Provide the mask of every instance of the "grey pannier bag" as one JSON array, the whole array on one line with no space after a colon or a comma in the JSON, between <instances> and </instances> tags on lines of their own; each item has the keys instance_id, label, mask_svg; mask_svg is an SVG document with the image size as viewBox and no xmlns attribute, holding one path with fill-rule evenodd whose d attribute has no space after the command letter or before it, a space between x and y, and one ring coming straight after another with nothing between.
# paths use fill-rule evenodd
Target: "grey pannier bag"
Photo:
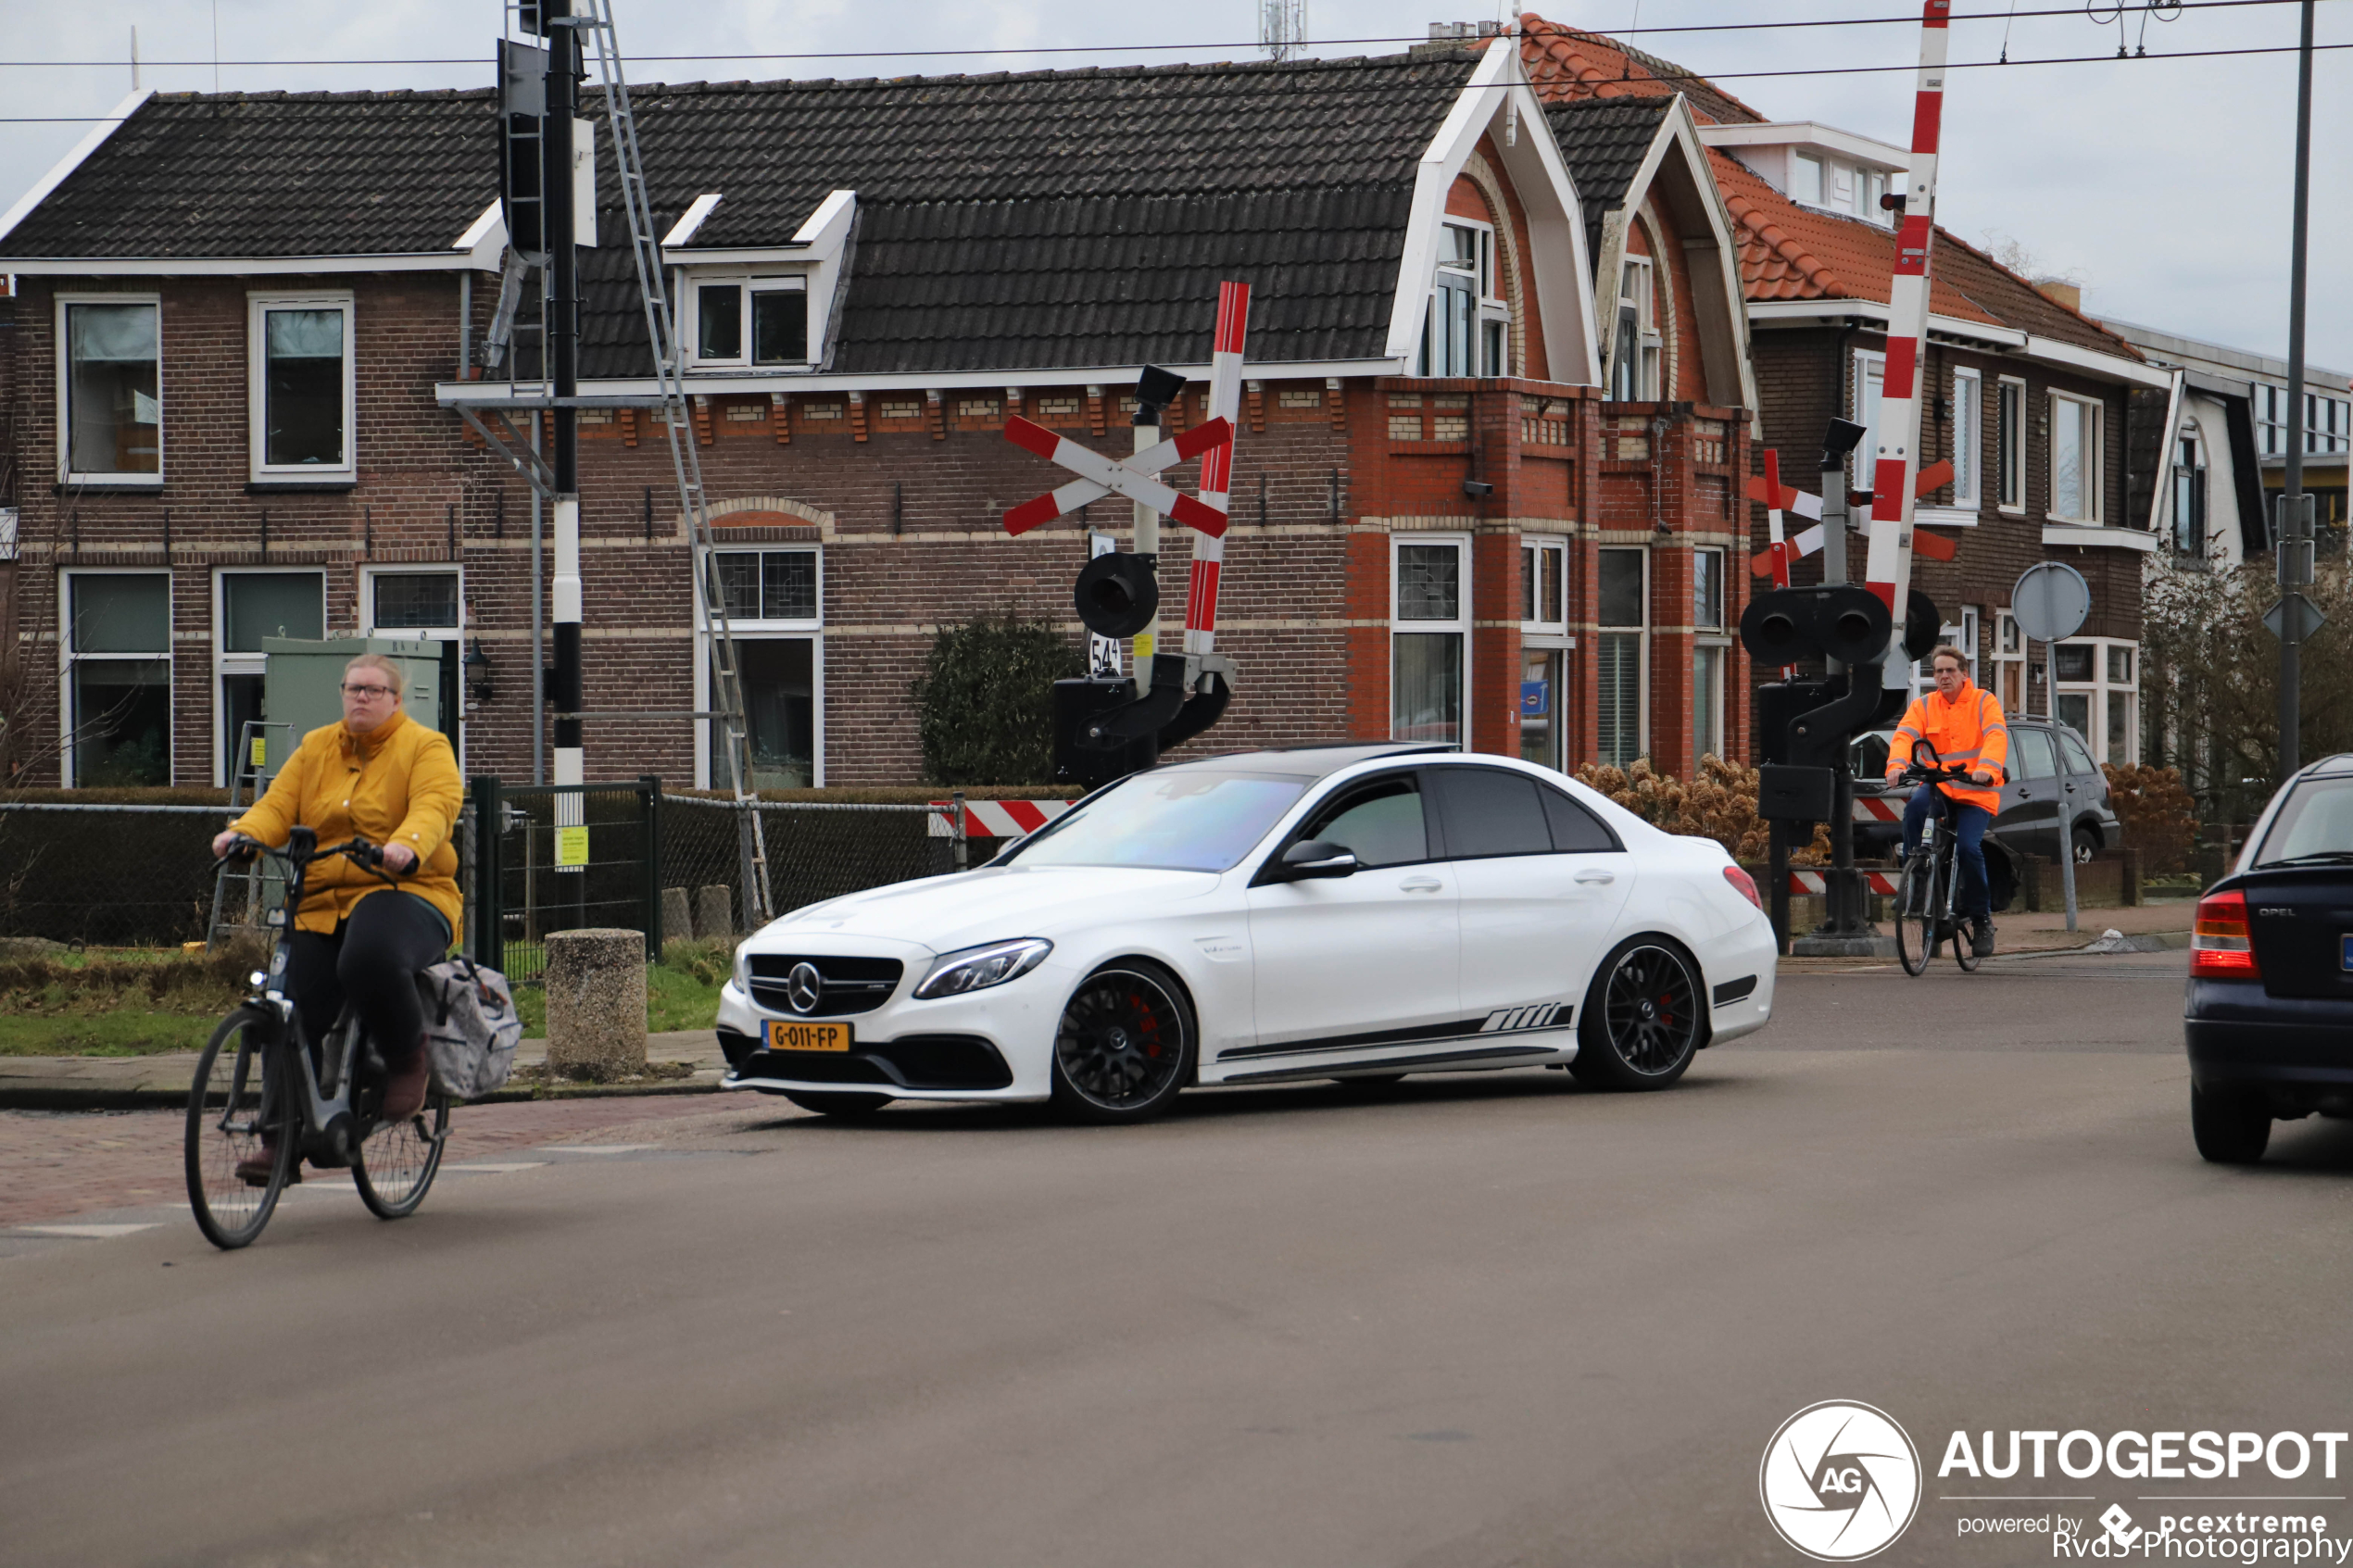
<instances>
[{"instance_id":1,"label":"grey pannier bag","mask_svg":"<svg viewBox=\"0 0 2353 1568\"><path fill-rule=\"evenodd\" d=\"M470 1099L500 1087L510 1075L522 1032L507 977L462 957L427 967L417 976L424 1014L434 1088L456 1099Z\"/></svg>"}]
</instances>

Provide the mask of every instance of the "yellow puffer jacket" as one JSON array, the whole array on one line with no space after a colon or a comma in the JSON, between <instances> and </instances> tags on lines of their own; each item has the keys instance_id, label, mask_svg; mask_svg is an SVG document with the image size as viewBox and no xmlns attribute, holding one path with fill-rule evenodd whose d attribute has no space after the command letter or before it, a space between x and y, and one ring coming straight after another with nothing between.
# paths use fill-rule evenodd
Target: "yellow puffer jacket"
<instances>
[{"instance_id":1,"label":"yellow puffer jacket","mask_svg":"<svg viewBox=\"0 0 2353 1568\"><path fill-rule=\"evenodd\" d=\"M447 738L397 711L366 735L355 735L340 722L309 732L260 800L232 826L265 845L282 846L296 824L309 826L326 846L358 835L380 845L398 842L417 852L419 867L398 880L399 889L418 895L440 912L458 938L462 910L452 831L463 799L463 784ZM339 858L314 863L296 924L298 929L332 935L359 899L387 886L371 872Z\"/></svg>"}]
</instances>

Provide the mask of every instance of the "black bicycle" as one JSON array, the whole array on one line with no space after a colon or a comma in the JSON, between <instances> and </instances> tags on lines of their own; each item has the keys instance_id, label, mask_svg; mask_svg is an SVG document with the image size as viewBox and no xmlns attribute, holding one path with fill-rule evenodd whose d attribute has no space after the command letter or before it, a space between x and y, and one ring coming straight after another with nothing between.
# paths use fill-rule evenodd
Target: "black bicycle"
<instances>
[{"instance_id":1,"label":"black bicycle","mask_svg":"<svg viewBox=\"0 0 2353 1568\"><path fill-rule=\"evenodd\" d=\"M185 1129L185 1175L192 1210L206 1237L223 1250L242 1248L258 1237L304 1158L321 1168L349 1168L362 1202L380 1219L399 1219L416 1211L434 1178L446 1146L450 1106L447 1097L433 1090L419 1113L395 1123L380 1116L387 1071L381 1054L349 1004L314 1050L284 985L295 912L300 908L308 868L321 859L342 856L393 882L382 870L382 849L361 838L320 848L313 829L296 826L283 851L241 837L218 865L260 855L283 864L283 897L266 919L274 935L267 969L249 975L250 994L217 1028L195 1065Z\"/></svg>"},{"instance_id":2,"label":"black bicycle","mask_svg":"<svg viewBox=\"0 0 2353 1568\"><path fill-rule=\"evenodd\" d=\"M1941 790L1931 790L1937 809L1924 825L1921 841L1904 864L1895 897L1895 919L1898 957L1907 975L1920 975L1944 944L1949 940L1955 960L1964 972L1975 972L1981 964L1956 909L1958 881L1957 839L1953 830L1953 800ZM1913 761L1899 776L1899 784L1968 783L1968 769L1940 765L1935 751L1923 741L1917 744Z\"/></svg>"}]
</instances>

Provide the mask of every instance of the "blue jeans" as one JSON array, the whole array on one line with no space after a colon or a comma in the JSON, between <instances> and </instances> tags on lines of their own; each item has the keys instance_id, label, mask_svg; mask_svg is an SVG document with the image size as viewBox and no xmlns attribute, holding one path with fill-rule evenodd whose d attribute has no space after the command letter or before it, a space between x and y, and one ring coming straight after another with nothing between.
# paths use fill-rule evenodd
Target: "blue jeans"
<instances>
[{"instance_id":1,"label":"blue jeans","mask_svg":"<svg viewBox=\"0 0 2353 1568\"><path fill-rule=\"evenodd\" d=\"M1959 879L1956 906L1962 916L1990 919L1990 897L1982 840L1993 815L1981 806L1946 799L1957 846ZM1908 858L1920 843L1923 823L1937 810L1937 789L1924 783L1916 789L1906 807L1902 828L1903 853Z\"/></svg>"}]
</instances>

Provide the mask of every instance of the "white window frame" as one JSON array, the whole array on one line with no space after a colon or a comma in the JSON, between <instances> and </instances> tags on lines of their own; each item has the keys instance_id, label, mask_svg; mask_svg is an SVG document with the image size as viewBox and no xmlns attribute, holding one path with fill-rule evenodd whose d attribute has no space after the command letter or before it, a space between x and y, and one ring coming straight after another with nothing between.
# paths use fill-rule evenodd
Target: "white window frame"
<instances>
[{"instance_id":1,"label":"white window frame","mask_svg":"<svg viewBox=\"0 0 2353 1568\"><path fill-rule=\"evenodd\" d=\"M1662 397L1664 335L1656 321L1657 270L1655 257L1629 253L1621 258L1612 330L1611 398L1622 401L1659 401ZM1627 312L1631 309L1634 320L1634 357L1629 366L1618 358L1617 343ZM1630 372L1632 383L1626 395L1619 396L1621 380Z\"/></svg>"},{"instance_id":2,"label":"white window frame","mask_svg":"<svg viewBox=\"0 0 2353 1568\"><path fill-rule=\"evenodd\" d=\"M2195 426L2185 424L2175 439L2173 459L2169 469L2169 533L2166 544L2176 554L2203 558L2208 553L2211 536L2211 505L2208 467L2203 436ZM2183 550L2182 538L2185 521L2195 521L2197 525L2197 542L2196 550ZM2185 488L2196 514L2193 520L2185 520L2183 514Z\"/></svg>"},{"instance_id":3,"label":"white window frame","mask_svg":"<svg viewBox=\"0 0 2353 1568\"><path fill-rule=\"evenodd\" d=\"M1389 619L1391 633L1390 657L1388 670L1390 691L1390 729L1393 739L1397 715L1395 682L1398 638L1420 635L1451 635L1457 638L1462 651L1458 701L1460 732L1456 743L1463 751L1471 751L1475 715L1471 698L1475 688L1473 664L1473 567L1471 536L1466 533L1392 532L1389 560ZM1403 621L1398 613L1399 565L1403 547L1448 545L1457 551L1457 606L1454 619Z\"/></svg>"},{"instance_id":4,"label":"white window frame","mask_svg":"<svg viewBox=\"0 0 2353 1568\"><path fill-rule=\"evenodd\" d=\"M2276 456L2283 454L2285 444L2285 388L2272 383L2256 383L2253 386L2253 409L2259 456Z\"/></svg>"},{"instance_id":5,"label":"white window frame","mask_svg":"<svg viewBox=\"0 0 2353 1568\"><path fill-rule=\"evenodd\" d=\"M320 582L322 633L327 631L327 572L321 567L229 566L213 568L210 583L211 717L210 721L213 787L227 787L230 782L226 765L227 722L225 677L265 675L267 656L258 652L229 652L225 646L227 627L225 579L229 576L308 576Z\"/></svg>"},{"instance_id":6,"label":"white window frame","mask_svg":"<svg viewBox=\"0 0 2353 1568\"><path fill-rule=\"evenodd\" d=\"M1652 690L1652 598L1655 565L1651 550L1638 546L1603 546L1598 548L1594 562L1596 632L1595 657L1592 662L1598 727L1600 657L1609 636L1631 634L1636 637L1637 661L1636 728L1637 758L1651 756L1653 748L1651 727ZM1636 626L1604 624L1600 620L1601 556L1614 549L1627 549L1640 556L1642 564L1639 606L1640 623Z\"/></svg>"},{"instance_id":7,"label":"white window frame","mask_svg":"<svg viewBox=\"0 0 2353 1568\"><path fill-rule=\"evenodd\" d=\"M2003 704L2006 712L2023 712L2031 696L2031 680L2028 666L2028 641L2010 609L2001 608L1995 611L1995 633L1992 654L1994 683L1989 688ZM2007 691L2007 671L2012 665L2018 666L2017 691L2018 700L2014 709Z\"/></svg>"},{"instance_id":8,"label":"white window frame","mask_svg":"<svg viewBox=\"0 0 2353 1568\"><path fill-rule=\"evenodd\" d=\"M1993 445L1993 459L1997 470L1995 493L1997 511L2007 515L2024 516L2027 505L2029 467L2028 453L2029 421L2027 418L2028 385L2024 378L2005 375L1998 377L1995 402L1995 439Z\"/></svg>"},{"instance_id":9,"label":"white window frame","mask_svg":"<svg viewBox=\"0 0 2353 1568\"><path fill-rule=\"evenodd\" d=\"M812 646L812 787L826 787L826 692L824 618L827 564L823 546L747 542L713 544L709 555L806 553L816 557L815 615L808 618L729 618L729 630L734 640L807 640ZM694 705L697 711L709 711L714 699L710 672L715 639L702 593L692 596L695 636ZM695 738L695 775L698 788L724 787L726 780L714 778L711 767L711 720L693 720ZM697 552L697 571L708 570L703 552Z\"/></svg>"},{"instance_id":10,"label":"white window frame","mask_svg":"<svg viewBox=\"0 0 2353 1568\"><path fill-rule=\"evenodd\" d=\"M361 569L357 619L362 636L382 636L457 644L459 648L459 667L455 687L457 713L446 717L457 726L447 733L452 741L462 771L465 760L465 724L471 701L463 661L463 648L469 624L469 608L463 566L434 563L384 563ZM416 627L380 628L375 621L375 586L378 577L428 576L447 575L457 578L458 625L453 628Z\"/></svg>"},{"instance_id":11,"label":"white window frame","mask_svg":"<svg viewBox=\"0 0 2353 1568\"><path fill-rule=\"evenodd\" d=\"M1466 351L1471 364L1465 370L1440 370L1432 357L1432 348L1445 332L1441 297L1448 292L1436 282L1436 271L1460 276L1463 270L1448 259L1437 262L1428 290L1416 373L1424 376L1464 377L1496 377L1505 374L1511 351L1511 315L1508 302L1500 296L1500 245L1493 223L1447 213L1441 218L1441 238L1445 228L1460 229L1473 236L1470 340ZM1502 322L1504 365L1490 364L1485 345L1489 322ZM1441 246L1441 252L1452 252L1451 240Z\"/></svg>"},{"instance_id":12,"label":"white window frame","mask_svg":"<svg viewBox=\"0 0 2353 1568\"><path fill-rule=\"evenodd\" d=\"M1799 205L1810 207L1821 207L1825 203L1825 193L1830 187L1830 170L1823 158L1817 155L1800 152L1793 152L1790 177L1790 195L1792 200ZM1813 172L1811 194L1801 194L1798 169L1800 165L1811 165Z\"/></svg>"},{"instance_id":13,"label":"white window frame","mask_svg":"<svg viewBox=\"0 0 2353 1568\"><path fill-rule=\"evenodd\" d=\"M2105 404L2098 399L2055 389L2048 391L2046 408L2051 434L2046 440L2047 493L2045 517L2050 521L2079 526L2102 526L2104 516L2105 464ZM2083 483L2089 504L2087 514L2065 515L2058 511L2058 458L2061 446L2057 430L2062 403L2088 408L2087 433L2083 443L2085 468Z\"/></svg>"},{"instance_id":14,"label":"white window frame","mask_svg":"<svg viewBox=\"0 0 2353 1568\"><path fill-rule=\"evenodd\" d=\"M2051 659L2052 691L2050 709L2054 722L2065 722L2057 717L2059 697L2082 696L2088 697L2090 734L2079 734L2097 763L2123 766L2138 762L2140 738L2136 703L2140 645L2132 639L2098 637L2070 638L2045 653ZM2057 671L2056 649L2087 647L2092 654L2091 679L2083 680L2058 677ZM2121 759L2110 755L2108 737L2111 703L2123 702L2128 708L2124 728L2127 756ZM2128 667L2134 679L2121 682L2108 680L2110 651L2118 649L2129 652Z\"/></svg>"},{"instance_id":15,"label":"white window frame","mask_svg":"<svg viewBox=\"0 0 2353 1568\"><path fill-rule=\"evenodd\" d=\"M807 371L814 367L820 349L819 325L813 318L814 280L805 271L718 273L689 275L682 293L679 335L687 351L686 363L691 369L718 369L763 373ZM797 292L802 294L808 358L762 365L753 360L753 298L759 293ZM699 293L704 287L733 287L738 289L738 354L732 357L704 357L701 351L699 326L701 318Z\"/></svg>"},{"instance_id":16,"label":"white window frame","mask_svg":"<svg viewBox=\"0 0 2353 1568\"><path fill-rule=\"evenodd\" d=\"M1542 604L1537 601L1538 617L1519 621L1523 639L1561 639L1548 646L1574 646L1568 634L1570 609L1567 583L1568 540L1560 536L1523 534L1520 540L1524 583L1530 566L1546 555L1551 556L1560 591L1561 615L1557 620L1545 620L1541 615Z\"/></svg>"},{"instance_id":17,"label":"white window frame","mask_svg":"<svg viewBox=\"0 0 2353 1568\"><path fill-rule=\"evenodd\" d=\"M1866 434L1853 450L1854 473L1851 483L1855 489L1869 490L1874 483L1878 448L1879 424L1883 398L1885 355L1882 350L1853 349L1852 385L1850 420L1864 426Z\"/></svg>"},{"instance_id":18,"label":"white window frame","mask_svg":"<svg viewBox=\"0 0 2353 1568\"><path fill-rule=\"evenodd\" d=\"M146 662L160 658L167 666L168 718L165 741L169 782L178 783L176 752L177 669L175 655L176 583L169 568L122 567L69 567L59 569L57 587L59 625L57 640L59 680L58 722L60 741L60 784L67 788L79 788L75 724L74 667L81 662ZM160 653L132 652L76 653L73 647L71 583L77 578L107 576L160 576L167 580L167 645Z\"/></svg>"},{"instance_id":19,"label":"white window frame","mask_svg":"<svg viewBox=\"0 0 2353 1568\"><path fill-rule=\"evenodd\" d=\"M349 291L311 291L300 293L260 292L248 294L248 420L250 479L256 483L356 483L357 472L355 295ZM267 425L267 350L265 322L267 311L284 308L333 309L341 311L343 353L342 398L343 461L338 464L269 464L266 460Z\"/></svg>"},{"instance_id":20,"label":"white window frame","mask_svg":"<svg viewBox=\"0 0 2353 1568\"><path fill-rule=\"evenodd\" d=\"M57 345L56 393L57 476L59 484L102 484L109 486L161 488L166 475L165 425L165 378L163 369L160 293L74 293L57 295L54 308L54 333ZM77 471L71 468L70 338L67 324L68 307L76 305L147 305L157 312L157 460L155 473Z\"/></svg>"},{"instance_id":21,"label":"white window frame","mask_svg":"<svg viewBox=\"0 0 2353 1568\"><path fill-rule=\"evenodd\" d=\"M1957 474L1952 505L1956 508L1974 511L1982 508L1984 495L1984 376L1977 368L1963 367L1955 369L1952 398L1954 443L1957 456L1965 446L1969 459L1965 487Z\"/></svg>"}]
</instances>

